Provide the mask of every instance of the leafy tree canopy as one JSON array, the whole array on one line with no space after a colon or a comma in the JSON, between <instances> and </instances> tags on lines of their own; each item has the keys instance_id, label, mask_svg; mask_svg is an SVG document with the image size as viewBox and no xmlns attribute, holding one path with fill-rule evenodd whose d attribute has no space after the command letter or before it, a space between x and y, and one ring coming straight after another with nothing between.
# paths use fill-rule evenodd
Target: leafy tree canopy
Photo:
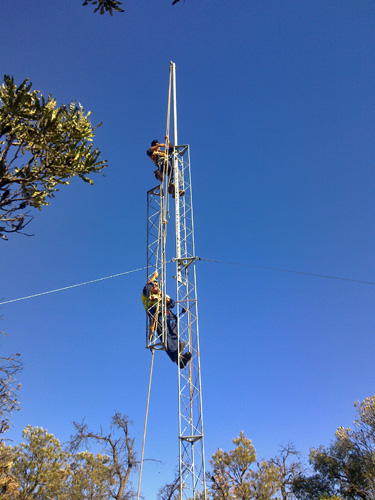
<instances>
[{"instance_id":1,"label":"leafy tree canopy","mask_svg":"<svg viewBox=\"0 0 375 500\"><path fill-rule=\"evenodd\" d=\"M122 1L114 0L84 0L83 6L91 5L95 5L94 13L98 12L102 15L109 12L112 17L113 12L125 12L122 8ZM174 5L181 0L173 0L172 5Z\"/></svg>"},{"instance_id":2,"label":"leafy tree canopy","mask_svg":"<svg viewBox=\"0 0 375 500\"><path fill-rule=\"evenodd\" d=\"M313 473L309 476L302 474L298 476L294 483L294 490L298 499L305 500L318 500L332 498L336 498L348 500L373 500L375 496L375 395L355 404L357 415L352 428L339 427L336 432L335 438L331 445L326 448L322 446L316 449L312 449L310 453L310 462L313 468Z\"/></svg>"},{"instance_id":3,"label":"leafy tree canopy","mask_svg":"<svg viewBox=\"0 0 375 500\"><path fill-rule=\"evenodd\" d=\"M299 466L294 462L289 465L289 458L298 454L291 445L283 447L279 455L273 459L257 461L256 451L250 440L241 432L239 436L232 441L236 448L228 452L219 449L214 454L210 463L212 467L212 472L208 474L208 490L209 498L213 500L257 500L286 499L290 498L290 488L291 480Z\"/></svg>"},{"instance_id":4,"label":"leafy tree canopy","mask_svg":"<svg viewBox=\"0 0 375 500\"><path fill-rule=\"evenodd\" d=\"M21 386L21 384L17 383L16 377L22 369L22 364L18 353L7 357L0 357L0 441L2 440L1 435L9 430L10 426L10 422L9 419L11 414L15 411L19 409L19 403L17 393Z\"/></svg>"},{"instance_id":5,"label":"leafy tree canopy","mask_svg":"<svg viewBox=\"0 0 375 500\"><path fill-rule=\"evenodd\" d=\"M109 12L111 16L113 15L113 11L118 12L124 12L124 10L120 7L123 3L121 1L113 0L85 0L82 5L85 6L90 4L91 5L96 5L96 8L94 9L94 13L98 12L102 15L106 13L107 12Z\"/></svg>"},{"instance_id":6,"label":"leafy tree canopy","mask_svg":"<svg viewBox=\"0 0 375 500\"><path fill-rule=\"evenodd\" d=\"M33 208L41 209L44 205L48 205L50 199L54 197L60 186L69 184L70 179L77 176L87 183L94 184L88 175L102 170L108 163L104 160L100 160L100 151L94 148L92 143L95 129L89 119L90 111L86 115L82 106L73 102L68 106L57 106L56 100L49 95L46 99L38 90L31 90L32 85L27 79L17 87L12 76L4 76L4 83L0 88L0 238L7 239L6 233L21 232L32 218L28 209Z\"/></svg>"},{"instance_id":7,"label":"leafy tree canopy","mask_svg":"<svg viewBox=\"0 0 375 500\"><path fill-rule=\"evenodd\" d=\"M84 422L79 423L74 422L76 433L71 437L70 448L72 452L77 452L83 444L88 448L92 444L100 444L107 458L105 466L106 470L110 471L112 482L107 481L106 486L106 494L105 499L113 498L117 500L126 500L132 497L133 491L130 482L130 475L136 470L137 466L136 454L134 450L135 439L130 437L130 427L132 423L127 416L116 412L112 418L111 428L111 432L105 434L101 428L99 432L92 432Z\"/></svg>"},{"instance_id":8,"label":"leafy tree canopy","mask_svg":"<svg viewBox=\"0 0 375 500\"><path fill-rule=\"evenodd\" d=\"M229 451L218 449L213 455L210 461L211 469L207 474L207 494L205 498L203 492L198 494L197 499L202 500L206 498L210 500L290 500L295 499L291 490L293 479L302 467L299 460L292 460L299 454L291 443L286 446L281 447L279 454L271 460L257 460L256 451L251 441L241 432L239 436L233 440L234 449ZM158 493L158 500L181 500L181 487L179 474L177 470L174 481L161 488ZM184 470L182 476L186 475Z\"/></svg>"},{"instance_id":9,"label":"leafy tree canopy","mask_svg":"<svg viewBox=\"0 0 375 500\"><path fill-rule=\"evenodd\" d=\"M17 446L10 446L0 445L0 456L4 457L2 470L0 467L0 499L5 500L27 500L31 499L46 500L57 498L61 500L106 500L110 497L109 492L114 480L112 471L108 464L109 458L99 453L95 455L87 451L75 454L70 453L63 448L59 440L43 428L28 426L23 431L23 442Z\"/></svg>"},{"instance_id":10,"label":"leafy tree canopy","mask_svg":"<svg viewBox=\"0 0 375 500\"><path fill-rule=\"evenodd\" d=\"M70 450L64 448L55 436L41 427L27 426L23 432L23 443L15 446L7 446L4 442L0 443L0 500L49 500L53 499L64 500L131 500L135 495L130 483L130 474L136 467L135 453L133 449L134 441L129 434L129 421L127 417L116 413L112 420L112 431L119 431L120 435L115 436L113 432L105 435L102 431L95 433L88 430L86 424L75 424L77 433L72 440ZM77 448L84 444L102 444L102 452L95 454L87 450L79 451Z\"/></svg>"}]
</instances>

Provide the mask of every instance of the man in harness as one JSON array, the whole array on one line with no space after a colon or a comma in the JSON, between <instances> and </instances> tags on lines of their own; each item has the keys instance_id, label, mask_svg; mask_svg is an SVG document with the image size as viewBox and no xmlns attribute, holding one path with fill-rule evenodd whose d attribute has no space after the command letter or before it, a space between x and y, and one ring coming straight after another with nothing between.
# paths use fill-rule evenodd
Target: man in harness
<instances>
[{"instance_id":1,"label":"man in harness","mask_svg":"<svg viewBox=\"0 0 375 500\"><path fill-rule=\"evenodd\" d=\"M149 318L150 322L149 340L151 341L153 331L155 330L155 322L156 324L156 330L158 335L161 336L163 325L162 326L161 293L157 280L158 276L158 272L156 270L155 272L143 289L142 296L142 301ZM177 323L177 316L170 310L175 306L175 302L168 296L166 296L166 313L167 317L166 322L167 326L166 351L171 360L177 364L178 360L178 346ZM185 346L184 342L180 342L180 358L179 365L181 369L185 368L192 356L191 352L182 353Z\"/></svg>"},{"instance_id":2,"label":"man in harness","mask_svg":"<svg viewBox=\"0 0 375 500\"><path fill-rule=\"evenodd\" d=\"M156 179L162 183L164 179L163 174L165 173L169 177L168 192L174 199L175 195L174 172L171 156L173 152L173 146L170 142L167 135L165 138L166 142L165 144L161 143L156 139L151 142L151 146L146 152L147 156L151 159L157 168L154 172ZM185 190L180 190L178 195L182 196L185 194ZM160 149L164 147L164 150Z\"/></svg>"}]
</instances>

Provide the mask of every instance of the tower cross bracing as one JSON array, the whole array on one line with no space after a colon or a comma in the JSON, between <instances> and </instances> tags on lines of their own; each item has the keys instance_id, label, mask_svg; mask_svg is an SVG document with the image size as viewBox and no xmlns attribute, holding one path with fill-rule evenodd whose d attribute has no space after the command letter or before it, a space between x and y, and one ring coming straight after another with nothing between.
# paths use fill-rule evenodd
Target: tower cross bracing
<instances>
[{"instance_id":1,"label":"tower cross bracing","mask_svg":"<svg viewBox=\"0 0 375 500\"><path fill-rule=\"evenodd\" d=\"M178 310L177 319L178 341L185 343L185 349L193 355L185 368L178 367L178 401L179 423L178 431L179 447L179 500L206 500L205 467L202 401L199 340L197 287L196 278L196 261L194 235L192 191L189 145L178 145L177 132L176 75L175 63L170 66L172 84L174 145L172 155L174 178L174 203L168 193L168 179L165 175L162 184L148 191L147 196L147 273L148 280L156 269L159 274L159 284L164 302L159 309L160 319L163 325L161 337L154 331L150 336L150 325L148 320L146 331L146 347L150 349L165 349L167 338L166 304L167 282L166 268L167 260L167 227L169 238L173 233L172 225L174 220L175 255L168 259L175 262L176 300Z\"/></svg>"}]
</instances>

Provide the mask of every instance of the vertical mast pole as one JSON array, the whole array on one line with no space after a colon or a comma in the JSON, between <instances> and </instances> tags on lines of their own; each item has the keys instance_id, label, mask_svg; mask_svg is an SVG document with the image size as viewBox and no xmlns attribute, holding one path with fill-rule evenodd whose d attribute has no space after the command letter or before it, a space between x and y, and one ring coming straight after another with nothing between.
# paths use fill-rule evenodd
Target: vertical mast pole
<instances>
[{"instance_id":1,"label":"vertical mast pole","mask_svg":"<svg viewBox=\"0 0 375 500\"><path fill-rule=\"evenodd\" d=\"M175 194L179 192L180 186L180 180L178 164L178 152L177 148L178 144L177 119L177 106L176 83L176 65L171 60L170 69L172 73L172 90L173 112L173 124L174 140L173 163L174 176L175 190ZM180 204L177 197L176 199L175 210L176 247L176 257L177 261L176 270L177 284L181 279L181 265L179 260L181 257L180 225Z\"/></svg>"},{"instance_id":2,"label":"vertical mast pole","mask_svg":"<svg viewBox=\"0 0 375 500\"><path fill-rule=\"evenodd\" d=\"M171 62L172 77L173 93L173 116L174 128L173 126L174 134L174 145L178 145L177 124L177 108L176 87L176 68L175 63Z\"/></svg>"},{"instance_id":3,"label":"vertical mast pole","mask_svg":"<svg viewBox=\"0 0 375 500\"><path fill-rule=\"evenodd\" d=\"M200 365L197 294L195 266L195 255L193 213L189 145L178 145L177 126L176 70L175 64L171 61L173 104L173 123L174 139L173 158L175 206L176 266L176 289L177 307L182 310L178 315L178 340L191 354L191 361L186 365L178 366L179 416L179 473L180 477L179 492L179 500L206 500L203 423Z\"/></svg>"}]
</instances>

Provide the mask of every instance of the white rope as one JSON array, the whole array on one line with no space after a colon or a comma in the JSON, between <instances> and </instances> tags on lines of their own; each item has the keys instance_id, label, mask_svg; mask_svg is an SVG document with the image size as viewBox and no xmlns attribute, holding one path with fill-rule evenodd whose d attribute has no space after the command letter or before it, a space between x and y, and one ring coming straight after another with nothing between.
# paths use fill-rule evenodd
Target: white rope
<instances>
[{"instance_id":1,"label":"white rope","mask_svg":"<svg viewBox=\"0 0 375 500\"><path fill-rule=\"evenodd\" d=\"M198 260L217 263L229 265L243 266L248 267L267 270L280 272L297 274L328 279L338 280L359 283L373 285L375 285L375 282L348 278L329 275L320 274L301 271L261 266L243 263L230 262L196 257L197 261Z\"/></svg>"},{"instance_id":2,"label":"white rope","mask_svg":"<svg viewBox=\"0 0 375 500\"><path fill-rule=\"evenodd\" d=\"M140 465L139 479L138 482L137 500L139 500L141 483L143 465L144 457L145 442L146 436L147 425L149 406L151 387L153 368L154 358L154 354L155 350L153 348L152 350L152 356L150 372L149 383L147 402L145 419L144 428L142 451Z\"/></svg>"},{"instance_id":3,"label":"white rope","mask_svg":"<svg viewBox=\"0 0 375 500\"><path fill-rule=\"evenodd\" d=\"M28 299L44 295L62 291L81 286L90 284L101 281L128 274L136 272L147 269L147 267L144 267L128 271L97 279L77 284L57 289L40 293L27 296L19 298L6 301L0 303L0 306L14 302Z\"/></svg>"},{"instance_id":4,"label":"white rope","mask_svg":"<svg viewBox=\"0 0 375 500\"><path fill-rule=\"evenodd\" d=\"M263 266L259 266L245 263L240 263L208 259L196 257L197 260L222 264L242 266L280 272L297 274L323 278L327 279L331 279L364 284L375 285L375 282L347 278L343 277L333 276L307 272L284 269ZM53 290L11 300L0 302L0 306L18 301L24 300L48 294L70 289L81 286L97 282L132 273L147 269L147 266L106 277L101 278L82 283L77 284ZM165 263L167 264L171 262L175 259L171 259Z\"/></svg>"}]
</instances>

